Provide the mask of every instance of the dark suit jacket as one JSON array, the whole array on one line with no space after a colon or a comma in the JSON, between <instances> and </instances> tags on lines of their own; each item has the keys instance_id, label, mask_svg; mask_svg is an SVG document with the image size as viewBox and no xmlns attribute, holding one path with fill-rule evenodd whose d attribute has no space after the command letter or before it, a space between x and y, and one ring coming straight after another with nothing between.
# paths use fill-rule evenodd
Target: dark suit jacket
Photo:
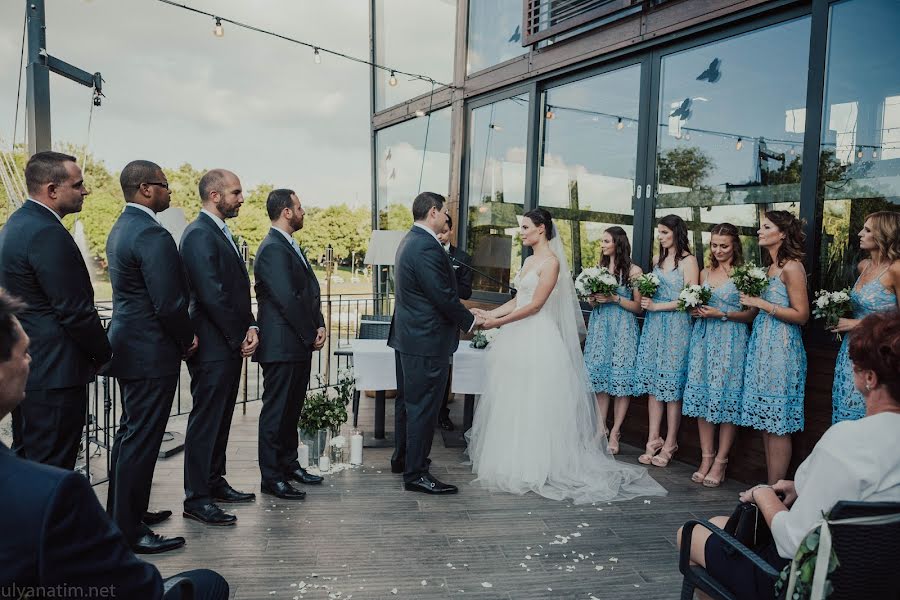
<instances>
[{"instance_id":1,"label":"dark suit jacket","mask_svg":"<svg viewBox=\"0 0 900 600\"><path fill-rule=\"evenodd\" d=\"M199 339L199 350L189 361L204 362L219 361L240 356L240 346L250 326L256 324L251 309L250 286L248 274L243 261L214 221L204 213L200 214L184 231L180 244L180 251L188 278L191 294L189 311L195 332Z\"/></svg>"},{"instance_id":2,"label":"dark suit jacket","mask_svg":"<svg viewBox=\"0 0 900 600\"><path fill-rule=\"evenodd\" d=\"M450 245L449 250L449 256L464 265L459 265L455 262L451 261L451 265L455 272L459 298L463 300L468 300L472 294L472 280L473 272L466 265L470 266L473 263L470 255L457 247Z\"/></svg>"},{"instance_id":3,"label":"dark suit jacket","mask_svg":"<svg viewBox=\"0 0 900 600\"><path fill-rule=\"evenodd\" d=\"M258 309L258 324L260 328L260 344L254 356L254 360L261 363L298 361L310 357L318 328L326 326L321 310L320 288L314 273L306 267L294 249L281 233L272 229L259 247L254 264L255 286Z\"/></svg>"},{"instance_id":4,"label":"dark suit jacket","mask_svg":"<svg viewBox=\"0 0 900 600\"><path fill-rule=\"evenodd\" d=\"M399 244L395 260L395 309L391 324L388 341L389 346L402 353L420 356L450 356L458 347L459 329L467 331L473 323L474 317L459 300L456 279L449 258L438 241L421 228L414 226Z\"/></svg>"},{"instance_id":5,"label":"dark suit jacket","mask_svg":"<svg viewBox=\"0 0 900 600\"><path fill-rule=\"evenodd\" d=\"M194 334L188 311L190 293L176 244L170 233L149 215L134 207L127 207L109 232L106 248L110 279L113 290L113 315L108 335L115 356L108 370L109 375L125 379L145 379L180 373L182 355L192 342Z\"/></svg>"},{"instance_id":6,"label":"dark suit jacket","mask_svg":"<svg viewBox=\"0 0 900 600\"><path fill-rule=\"evenodd\" d=\"M53 389L84 385L93 380L97 368L110 360L111 350L103 327L94 306L94 293L90 278L80 252L71 235L49 210L32 201L26 201L24 205L13 213L0 232L0 286L27 303L28 307L18 317L31 340L30 351L32 360L27 389Z\"/></svg>"},{"instance_id":7,"label":"dark suit jacket","mask_svg":"<svg viewBox=\"0 0 900 600\"><path fill-rule=\"evenodd\" d=\"M20 459L0 443L0 531L5 532L0 538L0 589L11 590L13 583L20 588L41 586L52 587L60 585L81 587L86 598L89 587L114 586L115 598L158 599L163 598L163 583L157 568L138 559L130 549L118 528L107 517L85 477L73 472Z\"/></svg>"}]
</instances>

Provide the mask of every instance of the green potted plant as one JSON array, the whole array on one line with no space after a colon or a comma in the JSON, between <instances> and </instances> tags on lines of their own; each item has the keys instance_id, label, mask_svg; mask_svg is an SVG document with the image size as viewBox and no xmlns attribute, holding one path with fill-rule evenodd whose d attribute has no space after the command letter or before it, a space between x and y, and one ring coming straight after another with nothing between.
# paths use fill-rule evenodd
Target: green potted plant
<instances>
[{"instance_id":1,"label":"green potted plant","mask_svg":"<svg viewBox=\"0 0 900 600\"><path fill-rule=\"evenodd\" d=\"M341 426L348 420L347 407L351 401L355 386L355 378L350 370L339 371L336 385L326 386L322 375L317 375L318 388L308 391L298 425L300 437L309 448L310 456L310 464L317 464L320 456L328 450L328 434L335 436L339 435Z\"/></svg>"}]
</instances>

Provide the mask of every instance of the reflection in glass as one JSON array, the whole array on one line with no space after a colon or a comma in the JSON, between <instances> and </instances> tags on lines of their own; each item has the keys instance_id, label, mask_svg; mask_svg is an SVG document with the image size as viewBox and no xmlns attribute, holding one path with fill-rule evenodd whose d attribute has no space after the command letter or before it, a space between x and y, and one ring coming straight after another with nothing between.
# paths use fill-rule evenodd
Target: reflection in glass
<instances>
[{"instance_id":1,"label":"reflection in glass","mask_svg":"<svg viewBox=\"0 0 900 600\"><path fill-rule=\"evenodd\" d=\"M522 45L522 0L469 0L467 75L477 72L523 54L527 51Z\"/></svg>"},{"instance_id":2,"label":"reflection in glass","mask_svg":"<svg viewBox=\"0 0 900 600\"><path fill-rule=\"evenodd\" d=\"M413 199L421 191L433 191L446 196L448 192L450 165L450 123L451 109L448 107L431 113L429 127L429 117L416 118L376 132L376 174L378 221L378 229L408 229L412 224L411 208ZM423 151L427 131L427 148Z\"/></svg>"},{"instance_id":3,"label":"reflection in glass","mask_svg":"<svg viewBox=\"0 0 900 600\"><path fill-rule=\"evenodd\" d=\"M408 72L420 74L446 84L452 83L456 27L456 0L375 0L374 5L375 63ZM397 85L393 86L389 83L391 75L389 71L375 70L375 96L376 112L432 91L432 86L429 82L417 80L410 81L408 76L396 74Z\"/></svg>"},{"instance_id":4,"label":"reflection in glass","mask_svg":"<svg viewBox=\"0 0 900 600\"><path fill-rule=\"evenodd\" d=\"M799 212L800 188L805 111L810 19L805 17L673 54L662 58L656 166L657 180L655 219L674 213L685 219L691 232L691 244L698 257L703 255L703 233L716 223L729 222L739 227L745 247L754 249L747 257L758 262L758 246L749 239L757 234L759 211L778 208Z\"/></svg>"},{"instance_id":5,"label":"reflection in glass","mask_svg":"<svg viewBox=\"0 0 900 600\"><path fill-rule=\"evenodd\" d=\"M507 285L518 271L521 261L521 245L519 227L524 204L528 103L528 95L520 95L472 110L470 121L468 159L467 198L468 202L467 251L473 258L473 266L494 278L502 281L504 285L492 282L476 273L473 279L473 289L505 293Z\"/></svg>"},{"instance_id":6,"label":"reflection in glass","mask_svg":"<svg viewBox=\"0 0 900 600\"><path fill-rule=\"evenodd\" d=\"M832 6L829 24L825 93L819 163L820 170L817 195L823 218L820 259L821 288L835 290L853 284L856 277L856 265L861 258L857 234L861 229L867 214L883 210L900 210L900 73L896 60L900 52L900 11L895 0L844 1Z\"/></svg>"},{"instance_id":7,"label":"reflection in glass","mask_svg":"<svg viewBox=\"0 0 900 600\"><path fill-rule=\"evenodd\" d=\"M633 243L632 231L634 208L633 202L638 138L638 120L641 66L634 65L550 89L544 95L544 124L540 174L539 205L551 210L575 275L585 267L597 265L600 257L599 242L603 230L612 225L622 225Z\"/></svg>"}]
</instances>

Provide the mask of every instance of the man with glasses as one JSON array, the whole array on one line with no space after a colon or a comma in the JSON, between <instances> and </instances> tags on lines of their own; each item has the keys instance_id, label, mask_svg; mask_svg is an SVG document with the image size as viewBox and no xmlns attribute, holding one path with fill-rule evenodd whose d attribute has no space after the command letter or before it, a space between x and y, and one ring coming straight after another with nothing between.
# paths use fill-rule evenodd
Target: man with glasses
<instances>
[{"instance_id":1,"label":"man with glasses","mask_svg":"<svg viewBox=\"0 0 900 600\"><path fill-rule=\"evenodd\" d=\"M182 358L192 356L198 346L188 312L189 288L174 238L159 222L156 214L169 208L171 194L164 174L159 166L149 161L138 160L129 163L121 172L120 182L126 202L125 209L110 231L106 247L110 280L113 291L113 314L108 333L114 356L107 373L118 379L122 397L122 415L111 454L107 509L136 553L160 553L183 546L186 541L181 537L166 538L156 534L148 527L171 516L171 511L147 513L154 470L180 375Z\"/></svg>"},{"instance_id":2,"label":"man with glasses","mask_svg":"<svg viewBox=\"0 0 900 600\"><path fill-rule=\"evenodd\" d=\"M85 423L88 398L87 387L100 367L110 360L111 349L94 304L94 290L81 252L62 221L63 216L80 212L88 192L75 157L55 152L40 152L31 157L26 166L25 176L29 199L12 214L0 233L0 286L24 301L27 306L20 314L21 324L30 338L34 358L26 387L26 398L13 413L14 448L21 457L67 469L74 468Z\"/></svg>"}]
</instances>

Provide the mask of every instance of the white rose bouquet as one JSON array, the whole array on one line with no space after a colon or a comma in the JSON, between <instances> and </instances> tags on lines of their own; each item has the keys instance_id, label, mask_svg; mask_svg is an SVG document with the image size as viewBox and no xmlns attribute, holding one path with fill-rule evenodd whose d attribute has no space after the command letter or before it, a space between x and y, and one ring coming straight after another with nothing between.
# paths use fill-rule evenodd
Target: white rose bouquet
<instances>
[{"instance_id":1,"label":"white rose bouquet","mask_svg":"<svg viewBox=\"0 0 900 600\"><path fill-rule=\"evenodd\" d=\"M615 293L618 288L619 283L616 277L605 267L591 267L583 270L576 279L575 284L577 293L582 299L586 299L594 294L599 294L610 296Z\"/></svg>"},{"instance_id":2,"label":"white rose bouquet","mask_svg":"<svg viewBox=\"0 0 900 600\"><path fill-rule=\"evenodd\" d=\"M751 263L746 264L735 267L732 272L731 278L739 292L749 296L759 297L769 284L769 280L766 269Z\"/></svg>"},{"instance_id":3,"label":"white rose bouquet","mask_svg":"<svg viewBox=\"0 0 900 600\"><path fill-rule=\"evenodd\" d=\"M470 345L472 348L483 349L487 347L495 338L499 329L500 328L485 330L476 330L472 340L471 339Z\"/></svg>"},{"instance_id":4,"label":"white rose bouquet","mask_svg":"<svg viewBox=\"0 0 900 600\"><path fill-rule=\"evenodd\" d=\"M834 327L838 324L839 319L850 313L852 309L849 288L837 291L818 290L815 294L815 299L813 303L813 317L825 320L825 326L828 330ZM840 333L836 333L836 340L842 339Z\"/></svg>"},{"instance_id":5,"label":"white rose bouquet","mask_svg":"<svg viewBox=\"0 0 900 600\"><path fill-rule=\"evenodd\" d=\"M679 295L677 310L684 312L697 308L708 303L711 297L711 289L705 286L695 284L685 286Z\"/></svg>"},{"instance_id":6,"label":"white rose bouquet","mask_svg":"<svg viewBox=\"0 0 900 600\"><path fill-rule=\"evenodd\" d=\"M651 272L649 273L645 273L632 279L631 283L633 288L638 290L641 296L649 298L654 296L660 284L660 278L655 274Z\"/></svg>"}]
</instances>

